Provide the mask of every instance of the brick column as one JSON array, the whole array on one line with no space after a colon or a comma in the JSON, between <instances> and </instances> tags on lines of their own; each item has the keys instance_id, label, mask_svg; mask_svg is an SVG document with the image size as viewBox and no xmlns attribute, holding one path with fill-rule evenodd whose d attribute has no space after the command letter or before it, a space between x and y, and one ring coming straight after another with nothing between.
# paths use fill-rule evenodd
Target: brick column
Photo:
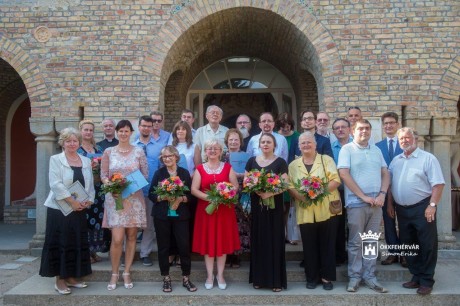
<instances>
[{"instance_id":1,"label":"brick column","mask_svg":"<svg viewBox=\"0 0 460 306\"><path fill-rule=\"evenodd\" d=\"M56 133L54 127L54 117L47 117L45 118L29 118L31 131L36 136L37 148L37 160L36 183L35 189L36 191L36 232L29 244L29 248L40 248L43 246L46 227L46 207L43 205L49 193L49 159L56 151Z\"/></svg>"},{"instance_id":2,"label":"brick column","mask_svg":"<svg viewBox=\"0 0 460 306\"><path fill-rule=\"evenodd\" d=\"M438 207L437 216L438 238L440 242L455 242L455 236L452 235L452 221L451 198L451 177L450 148L451 138L456 134L456 124L457 118L434 118L432 122L430 134L431 135L430 140L432 149L431 153L436 156L440 163L446 184L444 188L441 201Z\"/></svg>"}]
</instances>

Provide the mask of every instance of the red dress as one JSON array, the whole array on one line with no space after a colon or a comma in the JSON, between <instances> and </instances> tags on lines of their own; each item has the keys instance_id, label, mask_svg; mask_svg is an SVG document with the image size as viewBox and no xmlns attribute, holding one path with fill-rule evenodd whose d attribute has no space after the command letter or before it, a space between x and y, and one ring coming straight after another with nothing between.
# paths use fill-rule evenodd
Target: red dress
<instances>
[{"instance_id":1,"label":"red dress","mask_svg":"<svg viewBox=\"0 0 460 306\"><path fill-rule=\"evenodd\" d=\"M193 238L192 251L203 255L207 255L211 257L219 257L225 254L233 254L233 252L240 249L240 241L236 219L235 208L224 205L219 205L218 210L211 215L208 215L205 210L209 202L199 199L198 201L195 218ZM200 190L205 192L209 189L211 185L217 182L228 182L231 166L227 163L225 163L220 173L214 174L208 174L205 170L202 164L196 167L201 176L201 185Z\"/></svg>"}]
</instances>

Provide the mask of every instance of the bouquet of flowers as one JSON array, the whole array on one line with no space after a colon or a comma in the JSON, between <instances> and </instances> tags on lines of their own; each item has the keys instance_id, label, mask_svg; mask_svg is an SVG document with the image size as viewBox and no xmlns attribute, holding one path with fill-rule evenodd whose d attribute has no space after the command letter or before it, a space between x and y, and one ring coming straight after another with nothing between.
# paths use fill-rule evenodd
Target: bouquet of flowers
<instances>
[{"instance_id":1,"label":"bouquet of flowers","mask_svg":"<svg viewBox=\"0 0 460 306\"><path fill-rule=\"evenodd\" d=\"M231 205L235 205L238 201L237 190L231 183L227 182L216 183L211 185L210 190L206 192L208 198L210 203L206 208L206 212L211 216L218 208L218 206L222 204L231 207Z\"/></svg>"},{"instance_id":2,"label":"bouquet of flowers","mask_svg":"<svg viewBox=\"0 0 460 306\"><path fill-rule=\"evenodd\" d=\"M172 176L165 179L160 182L156 188L155 186L153 193L154 193L163 198L175 199L180 196L184 196L185 192L190 190L189 189L178 176ZM172 202L169 200L169 205L168 216L178 216L177 212L171 209Z\"/></svg>"},{"instance_id":3,"label":"bouquet of flowers","mask_svg":"<svg viewBox=\"0 0 460 306\"><path fill-rule=\"evenodd\" d=\"M308 207L312 205L316 205L322 201L326 196L330 194L327 187L329 182L316 176L309 176L299 180L294 184L296 188L300 193L306 197L307 201L305 202L300 202L299 206L304 208Z\"/></svg>"},{"instance_id":4,"label":"bouquet of flowers","mask_svg":"<svg viewBox=\"0 0 460 306\"><path fill-rule=\"evenodd\" d=\"M95 182L98 183L100 182L101 162L102 157L95 157L91 159L91 161L92 171L94 179Z\"/></svg>"},{"instance_id":5,"label":"bouquet of flowers","mask_svg":"<svg viewBox=\"0 0 460 306\"><path fill-rule=\"evenodd\" d=\"M243 192L255 192L257 191L278 193L286 189L287 187L286 183L281 179L280 175L273 172L266 172L265 169L259 170L254 169L249 171L246 177L243 181ZM274 209L275 207L274 197L269 197L269 198L261 200L261 203L271 209Z\"/></svg>"},{"instance_id":6,"label":"bouquet of flowers","mask_svg":"<svg viewBox=\"0 0 460 306\"><path fill-rule=\"evenodd\" d=\"M101 192L105 194L110 193L111 193L113 197L114 195L116 207L115 205L116 210L122 210L123 208L123 204L121 194L122 192L131 182L126 179L121 173L116 172L112 175L107 184L102 185L101 190Z\"/></svg>"}]
</instances>

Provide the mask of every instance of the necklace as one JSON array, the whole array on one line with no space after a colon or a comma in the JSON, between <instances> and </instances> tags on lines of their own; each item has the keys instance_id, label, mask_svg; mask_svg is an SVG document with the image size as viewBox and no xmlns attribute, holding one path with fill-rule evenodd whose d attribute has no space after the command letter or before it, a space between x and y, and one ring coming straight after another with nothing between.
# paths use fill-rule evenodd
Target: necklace
<instances>
[{"instance_id":1,"label":"necklace","mask_svg":"<svg viewBox=\"0 0 460 306\"><path fill-rule=\"evenodd\" d=\"M118 145L117 150L118 152L122 153L126 153L130 152L132 148L131 145L128 149L122 150Z\"/></svg>"},{"instance_id":2,"label":"necklace","mask_svg":"<svg viewBox=\"0 0 460 306\"><path fill-rule=\"evenodd\" d=\"M70 158L70 156L68 156L67 154L65 155L68 160L74 162L76 162L80 160L80 157L79 159L78 155L74 158Z\"/></svg>"},{"instance_id":3,"label":"necklace","mask_svg":"<svg viewBox=\"0 0 460 306\"><path fill-rule=\"evenodd\" d=\"M177 167L175 170L171 171L168 169L167 170L171 177L172 176L176 176L177 174Z\"/></svg>"}]
</instances>

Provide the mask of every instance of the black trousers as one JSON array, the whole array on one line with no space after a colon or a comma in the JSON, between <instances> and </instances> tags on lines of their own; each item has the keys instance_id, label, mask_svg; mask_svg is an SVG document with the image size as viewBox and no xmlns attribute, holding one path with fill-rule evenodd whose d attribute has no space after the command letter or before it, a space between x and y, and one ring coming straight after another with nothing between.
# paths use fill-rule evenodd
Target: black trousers
<instances>
[{"instance_id":1,"label":"black trousers","mask_svg":"<svg viewBox=\"0 0 460 306\"><path fill-rule=\"evenodd\" d=\"M169 258L171 243L171 236L174 236L179 256L180 255L182 275L186 276L190 275L191 267L191 254L190 241L189 220L179 220L176 218L171 217L166 220L155 218L154 223L156 234L158 249L158 258L161 274L163 276L169 275Z\"/></svg>"},{"instance_id":2,"label":"black trousers","mask_svg":"<svg viewBox=\"0 0 460 306\"><path fill-rule=\"evenodd\" d=\"M437 259L438 244L437 235L437 229L436 222L427 222L425 215L425 211L429 203L429 197L414 205L409 207L405 207L400 205L396 205L396 210L399 226L399 234L402 247L401 252L406 254L406 258L410 272L413 276L412 281L416 282L423 286L432 287L434 283L434 276ZM403 249L407 245L414 245L419 247L419 250Z\"/></svg>"},{"instance_id":3,"label":"black trousers","mask_svg":"<svg viewBox=\"0 0 460 306\"><path fill-rule=\"evenodd\" d=\"M330 219L322 222L299 224L302 239L306 278L308 283L319 283L321 278L323 278L329 281L336 281L335 249L335 239L331 239L336 235Z\"/></svg>"}]
</instances>

